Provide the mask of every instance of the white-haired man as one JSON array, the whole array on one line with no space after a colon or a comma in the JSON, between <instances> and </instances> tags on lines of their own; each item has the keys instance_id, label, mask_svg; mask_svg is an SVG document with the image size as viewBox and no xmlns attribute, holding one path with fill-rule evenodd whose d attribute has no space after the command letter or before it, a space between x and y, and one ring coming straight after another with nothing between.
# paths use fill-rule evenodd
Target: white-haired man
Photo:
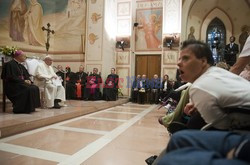
<instances>
[{"instance_id":1,"label":"white-haired man","mask_svg":"<svg viewBox=\"0 0 250 165\"><path fill-rule=\"evenodd\" d=\"M61 105L57 104L61 101L65 101L65 90L61 83L57 81L59 80L59 78L54 71L51 65L52 65L53 60L52 59L50 56L46 56L43 62L39 64L36 70L36 72L35 83L39 86L45 87L45 96L46 106L49 108L54 108L59 109Z\"/></svg>"}]
</instances>

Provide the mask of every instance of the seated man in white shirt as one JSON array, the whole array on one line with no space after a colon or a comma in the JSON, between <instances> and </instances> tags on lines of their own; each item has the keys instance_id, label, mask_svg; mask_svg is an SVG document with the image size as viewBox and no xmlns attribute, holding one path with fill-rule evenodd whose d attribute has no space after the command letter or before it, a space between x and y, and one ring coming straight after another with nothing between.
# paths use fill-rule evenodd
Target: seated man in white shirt
<instances>
[{"instance_id":1,"label":"seated man in white shirt","mask_svg":"<svg viewBox=\"0 0 250 165\"><path fill-rule=\"evenodd\" d=\"M191 101L184 110L188 114L190 114L196 110L200 113L201 117L209 124L226 115L222 108L228 107L245 106L250 106L250 84L247 80L228 71L224 69L212 66L214 62L211 51L207 45L199 41L184 41L182 47L179 60L177 65L178 65L180 72L180 78L184 81L192 83L192 85L190 88L189 93ZM250 125L250 121L246 117L246 115L240 115L240 114L234 118L227 117L223 120L215 125L213 126L217 129L226 129L230 128L232 122L236 122L240 125L244 127Z\"/></svg>"},{"instance_id":2,"label":"seated man in white shirt","mask_svg":"<svg viewBox=\"0 0 250 165\"><path fill-rule=\"evenodd\" d=\"M50 56L46 56L43 62L39 64L36 70L35 77L35 84L41 87L41 86L45 88L45 96L46 106L49 108L54 108L58 109L61 107L58 103L61 101L65 101L65 90L59 78L55 73L51 65L52 65L53 60L52 59Z\"/></svg>"}]
</instances>

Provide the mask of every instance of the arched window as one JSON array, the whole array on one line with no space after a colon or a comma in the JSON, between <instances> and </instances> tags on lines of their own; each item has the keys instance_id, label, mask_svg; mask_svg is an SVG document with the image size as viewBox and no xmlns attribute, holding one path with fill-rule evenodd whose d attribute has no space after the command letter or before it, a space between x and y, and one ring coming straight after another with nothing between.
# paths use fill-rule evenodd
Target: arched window
<instances>
[{"instance_id":1,"label":"arched window","mask_svg":"<svg viewBox=\"0 0 250 165\"><path fill-rule=\"evenodd\" d=\"M207 35L206 41L209 45L211 50L212 50L214 59L216 63L221 61L225 58L223 58L224 54L224 50L226 43L226 31L225 26L222 21L218 18L216 18L218 17L214 18L208 26L207 31Z\"/></svg>"}]
</instances>

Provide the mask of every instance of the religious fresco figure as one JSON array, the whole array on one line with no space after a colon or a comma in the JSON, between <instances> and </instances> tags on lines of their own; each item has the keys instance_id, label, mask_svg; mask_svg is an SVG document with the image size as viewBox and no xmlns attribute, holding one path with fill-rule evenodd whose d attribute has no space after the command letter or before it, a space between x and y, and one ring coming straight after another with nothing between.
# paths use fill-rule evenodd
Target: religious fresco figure
<instances>
[{"instance_id":1,"label":"religious fresco figure","mask_svg":"<svg viewBox=\"0 0 250 165\"><path fill-rule=\"evenodd\" d=\"M145 33L145 38L147 46L147 48L159 48L160 44L161 46L161 41L158 39L156 35L160 29L161 23L159 22L160 18L158 18L156 14L152 13L149 17L149 19L147 23L146 19L144 15L141 15L142 21L142 27Z\"/></svg>"},{"instance_id":2,"label":"religious fresco figure","mask_svg":"<svg viewBox=\"0 0 250 165\"><path fill-rule=\"evenodd\" d=\"M36 1L38 0L30 0L30 5L28 10L26 14L27 31L28 37L28 41L30 45L39 46L44 46L46 41L45 40L45 35L43 31L42 32L43 21L42 19L43 15L43 11L42 7L39 2Z\"/></svg>"},{"instance_id":3,"label":"religious fresco figure","mask_svg":"<svg viewBox=\"0 0 250 165\"><path fill-rule=\"evenodd\" d=\"M25 21L24 16L27 11L27 6L25 2L25 0L13 0L11 3L10 11L10 15L9 22L10 22L9 27L9 36L11 37L12 41L19 41L21 42L25 40L23 36L25 25Z\"/></svg>"},{"instance_id":4,"label":"religious fresco figure","mask_svg":"<svg viewBox=\"0 0 250 165\"><path fill-rule=\"evenodd\" d=\"M196 39L194 35L195 29L192 25L190 28L190 33L188 35L188 40L192 40L191 39L195 40Z\"/></svg>"}]
</instances>

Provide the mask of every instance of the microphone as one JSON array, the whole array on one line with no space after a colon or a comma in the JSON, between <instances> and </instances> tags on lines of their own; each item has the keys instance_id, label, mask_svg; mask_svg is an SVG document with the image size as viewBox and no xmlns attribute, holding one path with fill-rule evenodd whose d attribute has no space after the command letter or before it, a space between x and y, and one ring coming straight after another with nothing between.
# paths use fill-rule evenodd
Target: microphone
<instances>
[{"instance_id":1,"label":"microphone","mask_svg":"<svg viewBox=\"0 0 250 165\"><path fill-rule=\"evenodd\" d=\"M62 70L60 70L55 66L52 67L54 68L58 71L60 71L64 73L66 73L66 71Z\"/></svg>"},{"instance_id":2,"label":"microphone","mask_svg":"<svg viewBox=\"0 0 250 165\"><path fill-rule=\"evenodd\" d=\"M192 85L192 84L188 82L188 83L185 84L174 90L176 91L180 91Z\"/></svg>"}]
</instances>

